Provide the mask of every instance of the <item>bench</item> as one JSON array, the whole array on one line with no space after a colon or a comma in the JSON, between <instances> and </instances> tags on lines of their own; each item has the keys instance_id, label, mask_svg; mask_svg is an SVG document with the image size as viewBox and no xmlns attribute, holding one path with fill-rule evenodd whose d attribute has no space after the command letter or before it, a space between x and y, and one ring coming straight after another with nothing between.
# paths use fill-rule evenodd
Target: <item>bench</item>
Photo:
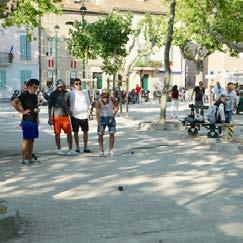
<instances>
[{"instance_id":1,"label":"bench","mask_svg":"<svg viewBox=\"0 0 243 243\"><path fill-rule=\"evenodd\" d=\"M182 121L183 125L188 127L188 134L194 135L198 134L198 132L202 126L203 127L210 131L207 134L208 138L218 138L219 134L217 130L221 127L224 128L232 128L236 126L243 126L240 124L222 123L218 123L214 124L207 122L205 122L204 118L203 120L199 120L195 119L195 114L194 109L195 111L195 105L191 104L190 103L189 107L191 110L191 114L188 116ZM204 109L206 110L210 107L208 106L203 106L203 110ZM201 108L202 108L202 107L198 107Z\"/></svg>"}]
</instances>

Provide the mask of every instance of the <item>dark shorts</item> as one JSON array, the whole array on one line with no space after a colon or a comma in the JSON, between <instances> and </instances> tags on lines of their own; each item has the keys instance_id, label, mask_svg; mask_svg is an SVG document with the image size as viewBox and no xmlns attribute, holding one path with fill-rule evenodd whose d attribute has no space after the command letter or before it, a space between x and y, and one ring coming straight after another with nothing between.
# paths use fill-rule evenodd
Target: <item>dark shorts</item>
<instances>
[{"instance_id":1,"label":"dark shorts","mask_svg":"<svg viewBox=\"0 0 243 243\"><path fill-rule=\"evenodd\" d=\"M78 132L79 131L79 127L81 127L81 130L84 131L89 131L89 128L88 119L78 119L74 117L71 117L72 128L74 132Z\"/></svg>"},{"instance_id":2,"label":"dark shorts","mask_svg":"<svg viewBox=\"0 0 243 243\"><path fill-rule=\"evenodd\" d=\"M30 121L22 121L22 127L23 135L23 139L33 139L38 138L39 134L38 128L38 124L34 122Z\"/></svg>"},{"instance_id":3,"label":"dark shorts","mask_svg":"<svg viewBox=\"0 0 243 243\"><path fill-rule=\"evenodd\" d=\"M100 124L102 125L98 126L98 134L103 134L106 128L107 125L108 127L108 132L111 134L115 134L116 132L116 122L115 118L111 117L100 117Z\"/></svg>"}]
</instances>

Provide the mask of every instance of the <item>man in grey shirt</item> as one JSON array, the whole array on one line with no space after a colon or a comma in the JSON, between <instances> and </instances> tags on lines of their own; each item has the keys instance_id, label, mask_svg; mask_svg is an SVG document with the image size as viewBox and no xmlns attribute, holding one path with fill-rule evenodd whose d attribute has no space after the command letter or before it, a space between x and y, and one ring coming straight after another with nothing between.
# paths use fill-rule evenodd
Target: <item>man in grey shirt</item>
<instances>
[{"instance_id":1,"label":"man in grey shirt","mask_svg":"<svg viewBox=\"0 0 243 243\"><path fill-rule=\"evenodd\" d=\"M63 80L59 79L56 84L56 90L51 93L48 106L49 117L48 124L50 125L54 125L55 140L58 149L57 154L62 155L65 153L61 149L61 142L60 137L61 131L62 129L66 135L67 133L67 140L69 148L67 155L77 155L77 153L76 152L72 150L72 132L70 118L69 116L70 112L70 93L66 90L65 89L65 84Z\"/></svg>"}]
</instances>

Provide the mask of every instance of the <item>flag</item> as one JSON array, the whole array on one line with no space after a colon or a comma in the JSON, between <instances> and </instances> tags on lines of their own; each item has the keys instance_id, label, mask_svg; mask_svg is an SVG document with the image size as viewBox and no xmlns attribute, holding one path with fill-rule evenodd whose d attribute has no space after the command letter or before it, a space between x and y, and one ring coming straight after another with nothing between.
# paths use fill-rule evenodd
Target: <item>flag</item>
<instances>
[{"instance_id":1,"label":"flag","mask_svg":"<svg viewBox=\"0 0 243 243\"><path fill-rule=\"evenodd\" d=\"M9 56L13 57L11 58L13 59L14 58L13 49L13 45L12 45L9 52Z\"/></svg>"}]
</instances>

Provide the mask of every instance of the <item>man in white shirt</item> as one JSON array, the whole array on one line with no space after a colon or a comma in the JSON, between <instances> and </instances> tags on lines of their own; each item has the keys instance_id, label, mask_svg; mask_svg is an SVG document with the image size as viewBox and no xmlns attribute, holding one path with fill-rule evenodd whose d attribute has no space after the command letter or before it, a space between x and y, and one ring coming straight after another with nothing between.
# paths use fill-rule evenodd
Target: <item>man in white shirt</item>
<instances>
[{"instance_id":1,"label":"man in white shirt","mask_svg":"<svg viewBox=\"0 0 243 243\"><path fill-rule=\"evenodd\" d=\"M214 101L220 100L219 99L219 98L221 95L222 94L226 93L225 92L224 88L222 87L221 86L219 82L217 80L216 85L213 90L213 97Z\"/></svg>"},{"instance_id":2,"label":"man in white shirt","mask_svg":"<svg viewBox=\"0 0 243 243\"><path fill-rule=\"evenodd\" d=\"M88 133L89 129L88 118L88 113L90 105L90 101L87 92L81 90L81 84L82 86L81 79L77 78L75 79L74 80L73 87L74 87L70 94L71 108L70 106L71 113L71 117L72 127L74 134L74 138L76 146L76 152L80 153L79 142L79 127L81 127L83 134L84 149L83 150L84 153L90 153L91 151L87 148L88 140Z\"/></svg>"}]
</instances>

